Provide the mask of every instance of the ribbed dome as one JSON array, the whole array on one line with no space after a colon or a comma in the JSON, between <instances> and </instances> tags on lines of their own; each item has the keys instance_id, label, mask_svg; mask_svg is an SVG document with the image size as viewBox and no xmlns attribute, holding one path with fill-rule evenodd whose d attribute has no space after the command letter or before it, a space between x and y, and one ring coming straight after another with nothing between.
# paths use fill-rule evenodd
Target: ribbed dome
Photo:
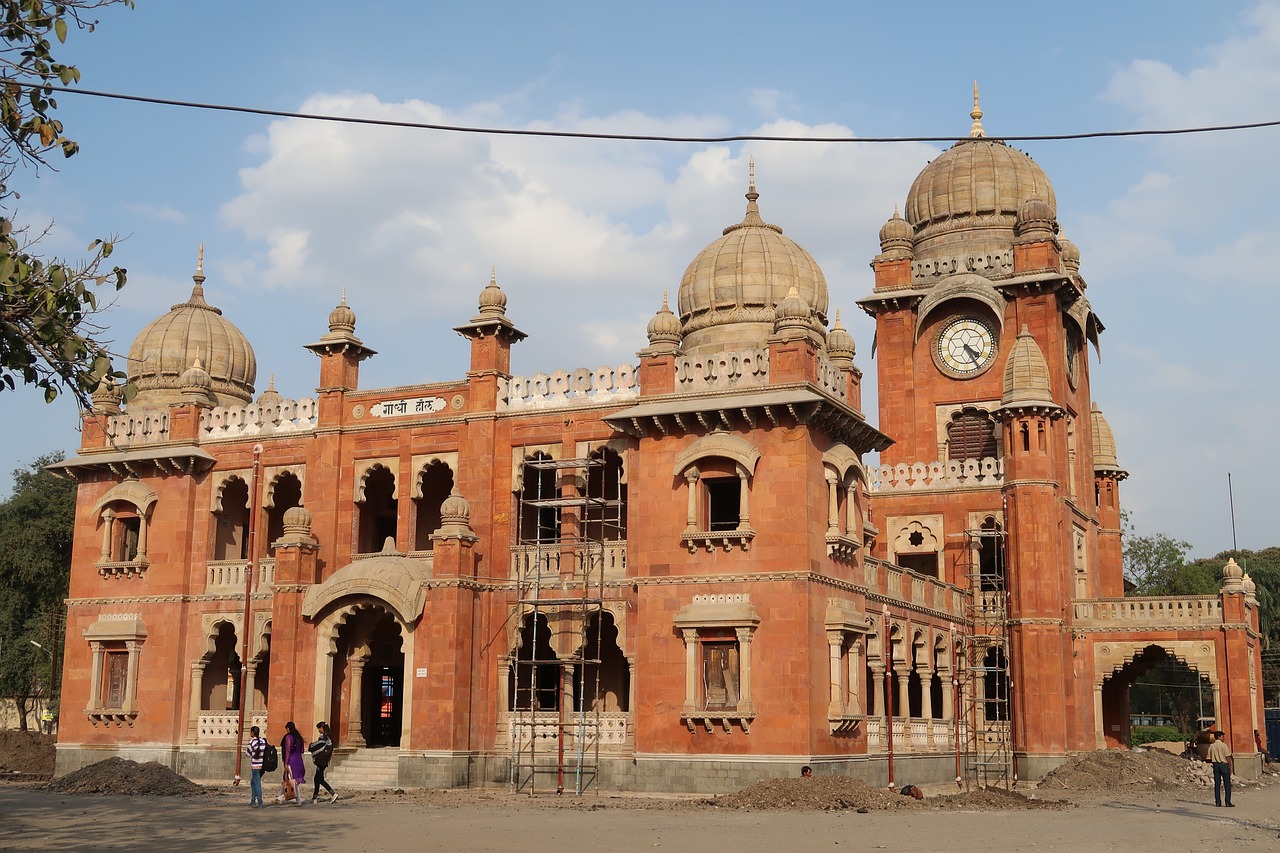
<instances>
[{"instance_id":1,"label":"ribbed dome","mask_svg":"<svg viewBox=\"0 0 1280 853\"><path fill-rule=\"evenodd\" d=\"M829 296L824 275L812 257L794 241L784 236L780 227L765 223L759 211L753 173L746 196L748 203L743 221L724 229L723 236L706 247L687 267L679 287L678 304L686 353L695 354L763 346L773 330L774 309L793 287L808 306L812 307L821 323L825 325Z\"/></svg>"},{"instance_id":2,"label":"ribbed dome","mask_svg":"<svg viewBox=\"0 0 1280 853\"><path fill-rule=\"evenodd\" d=\"M856 350L855 342L852 336L843 326L840 319L839 312L837 312L835 323L827 334L826 339L826 348L829 359L834 363L838 363L844 366L852 367L854 357Z\"/></svg>"},{"instance_id":3,"label":"ribbed dome","mask_svg":"<svg viewBox=\"0 0 1280 853\"><path fill-rule=\"evenodd\" d=\"M163 408L180 399L183 374L199 359L210 379L210 393L215 405L230 406L248 404L253 398L256 364L254 352L246 337L234 324L222 317L222 311L204 300L202 258L192 279L195 283L189 300L172 306L170 312L149 323L131 344L128 359L128 379L139 391L128 407L133 410Z\"/></svg>"},{"instance_id":4,"label":"ribbed dome","mask_svg":"<svg viewBox=\"0 0 1280 853\"><path fill-rule=\"evenodd\" d=\"M1025 324L1017 337L1009 354L1005 369L1002 402L1002 407L1054 407L1047 363L1042 352Z\"/></svg>"},{"instance_id":5,"label":"ribbed dome","mask_svg":"<svg viewBox=\"0 0 1280 853\"><path fill-rule=\"evenodd\" d=\"M978 249L993 241L1011 239L1016 216L1024 203L1033 198L1043 201L1050 219L1056 218L1056 195L1045 173L1030 157L1000 141L986 137L979 121L982 114L975 102L974 123L970 138L963 139L930 163L916 178L908 194L904 214L916 234L915 255L934 248L943 251L956 244L974 244Z\"/></svg>"},{"instance_id":6,"label":"ribbed dome","mask_svg":"<svg viewBox=\"0 0 1280 853\"><path fill-rule=\"evenodd\" d=\"M663 302L661 307L647 325L647 335L651 345L661 343L671 343L678 344L680 340L681 324L669 307L666 293L664 291Z\"/></svg>"},{"instance_id":7,"label":"ribbed dome","mask_svg":"<svg viewBox=\"0 0 1280 853\"><path fill-rule=\"evenodd\" d=\"M1108 472L1120 470L1117 454L1116 444L1113 432L1098 406L1094 403L1091 413L1092 441L1093 462L1095 471L1104 471Z\"/></svg>"}]
</instances>

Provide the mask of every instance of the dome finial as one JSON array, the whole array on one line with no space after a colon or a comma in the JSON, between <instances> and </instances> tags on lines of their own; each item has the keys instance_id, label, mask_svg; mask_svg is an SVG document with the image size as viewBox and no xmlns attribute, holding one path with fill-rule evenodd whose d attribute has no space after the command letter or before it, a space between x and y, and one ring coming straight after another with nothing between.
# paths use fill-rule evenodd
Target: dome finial
<instances>
[{"instance_id":1,"label":"dome finial","mask_svg":"<svg viewBox=\"0 0 1280 853\"><path fill-rule=\"evenodd\" d=\"M745 215L741 225L762 226L766 224L760 214L757 202L759 197L755 182L754 156L749 159L749 187L745 197L748 203Z\"/></svg>"},{"instance_id":2,"label":"dome finial","mask_svg":"<svg viewBox=\"0 0 1280 853\"><path fill-rule=\"evenodd\" d=\"M983 114L979 104L979 91L977 82L975 79L973 89L974 93L973 97L974 103L973 111L969 114L973 120L969 135L972 138L982 138L986 136L985 132L981 123L981 119Z\"/></svg>"},{"instance_id":3,"label":"dome finial","mask_svg":"<svg viewBox=\"0 0 1280 853\"><path fill-rule=\"evenodd\" d=\"M203 284L206 278L203 272L203 259L204 247L201 242L198 251L197 268L193 278L194 285L191 297L188 303L198 306L203 306L207 305L204 298Z\"/></svg>"},{"instance_id":4,"label":"dome finial","mask_svg":"<svg viewBox=\"0 0 1280 853\"><path fill-rule=\"evenodd\" d=\"M756 193L755 182L755 174L754 159L753 155L749 157L749 193Z\"/></svg>"}]
</instances>

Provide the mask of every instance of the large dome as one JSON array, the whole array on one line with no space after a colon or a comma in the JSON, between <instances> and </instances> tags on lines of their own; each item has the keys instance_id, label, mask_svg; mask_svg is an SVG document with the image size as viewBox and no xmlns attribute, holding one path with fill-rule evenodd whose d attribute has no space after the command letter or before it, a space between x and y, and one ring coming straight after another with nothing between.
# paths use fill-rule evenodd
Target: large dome
<instances>
[{"instance_id":1,"label":"large dome","mask_svg":"<svg viewBox=\"0 0 1280 853\"><path fill-rule=\"evenodd\" d=\"M792 287L817 314L819 321L825 324L829 295L824 275L815 260L793 240L784 236L780 227L764 222L760 214L753 173L746 196L748 203L743 221L725 228L721 237L707 246L687 267L677 293L684 353L697 354L762 346L772 333L776 305L785 298Z\"/></svg>"},{"instance_id":2,"label":"large dome","mask_svg":"<svg viewBox=\"0 0 1280 853\"><path fill-rule=\"evenodd\" d=\"M975 95L974 121L970 137L962 140L928 164L915 180L907 196L904 213L915 234L915 257L931 253L931 249L945 252L960 245L979 251L995 247L988 244L1011 241L1016 215L1025 202L1035 198L1047 204L1050 214L1056 218L1056 198L1052 186L1043 170L1027 155L998 140L987 138L980 123L981 111L977 106Z\"/></svg>"},{"instance_id":3,"label":"large dome","mask_svg":"<svg viewBox=\"0 0 1280 853\"><path fill-rule=\"evenodd\" d=\"M138 392L128 406L133 410L163 408L181 399L182 376L198 359L211 380L210 395L216 406L244 405L252 401L256 374L255 354L246 337L235 325L223 317L221 310L208 304L204 299L202 257L193 279L195 283L190 297L186 302L174 305L169 312L148 324L134 340L129 350L127 371L129 380Z\"/></svg>"}]
</instances>

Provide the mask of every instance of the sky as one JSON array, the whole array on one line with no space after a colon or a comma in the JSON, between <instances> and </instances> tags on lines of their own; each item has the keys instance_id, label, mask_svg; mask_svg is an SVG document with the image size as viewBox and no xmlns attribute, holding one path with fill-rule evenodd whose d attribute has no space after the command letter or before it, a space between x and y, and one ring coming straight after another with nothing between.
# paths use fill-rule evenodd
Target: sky
<instances>
[{"instance_id":1,"label":"sky","mask_svg":"<svg viewBox=\"0 0 1280 853\"><path fill-rule=\"evenodd\" d=\"M636 362L647 322L698 251L743 216L748 159L754 157L762 214L815 256L858 349L856 363L873 378L872 321L854 303L871 291L878 230L943 144L732 143L688 144L554 140L370 127L119 101L68 92L59 96L57 114L82 151L56 167L18 175L15 217L49 232L40 245L45 253L75 260L95 237L121 237L112 261L128 268L128 283L101 319L120 354L146 324L189 296L199 246L203 244L206 298L246 333L257 354L259 391L271 377L285 398L312 396L320 363L301 347L327 331L327 315L345 290L362 341L380 353L361 367L362 388L446 380L465 373L469 350L452 328L470 319L492 268L508 297L508 317L530 337L513 350L515 374ZM138 0L136 9L100 9L96 32L71 32L58 57L81 68L80 89L269 110L454 125L691 136L743 135L901 137L966 135L976 79L988 134L993 137L1246 123L1280 119L1280 2L870 3L826 2L555 2L381 3ZM1107 328L1091 364L1093 394L1115 432L1121 465L1131 473L1121 492L1138 532L1186 539L1197 556L1280 544L1273 527L1280 457L1274 448L1280 391L1275 371L1280 311L1280 181L1274 166L1280 127L1200 135L1014 143L1042 165L1055 187L1062 232L1080 247L1088 297ZM75 404L23 389L0 392L0 495L10 488L9 472L54 449L73 454L78 444ZM873 381L863 407L877 421Z\"/></svg>"}]
</instances>

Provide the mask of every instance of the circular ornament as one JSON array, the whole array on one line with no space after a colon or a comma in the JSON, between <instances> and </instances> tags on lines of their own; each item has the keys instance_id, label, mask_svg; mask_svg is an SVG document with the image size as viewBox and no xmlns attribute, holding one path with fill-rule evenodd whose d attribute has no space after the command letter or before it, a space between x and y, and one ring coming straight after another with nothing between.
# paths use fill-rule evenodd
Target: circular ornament
<instances>
[{"instance_id":1,"label":"circular ornament","mask_svg":"<svg viewBox=\"0 0 1280 853\"><path fill-rule=\"evenodd\" d=\"M986 321L970 315L961 315L949 320L938 333L933 350L934 362L943 373L956 378L969 378L982 374L994 364L998 346L998 337L993 327Z\"/></svg>"},{"instance_id":2,"label":"circular ornament","mask_svg":"<svg viewBox=\"0 0 1280 853\"><path fill-rule=\"evenodd\" d=\"M462 394L457 394L452 397L451 404L454 410L460 410L464 404L464 398Z\"/></svg>"},{"instance_id":3,"label":"circular ornament","mask_svg":"<svg viewBox=\"0 0 1280 853\"><path fill-rule=\"evenodd\" d=\"M352 415L354 419L362 419L366 411L364 404L356 404L352 410Z\"/></svg>"}]
</instances>

